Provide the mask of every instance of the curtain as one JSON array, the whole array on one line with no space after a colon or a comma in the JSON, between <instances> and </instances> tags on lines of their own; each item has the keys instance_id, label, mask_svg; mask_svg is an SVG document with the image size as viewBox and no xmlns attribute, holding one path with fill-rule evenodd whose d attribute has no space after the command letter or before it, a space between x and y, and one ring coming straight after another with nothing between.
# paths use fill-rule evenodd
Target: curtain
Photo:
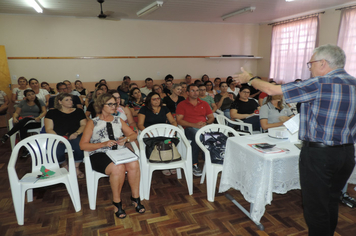
<instances>
[{"instance_id":1,"label":"curtain","mask_svg":"<svg viewBox=\"0 0 356 236\"><path fill-rule=\"evenodd\" d=\"M346 60L345 69L349 74L355 77L356 77L356 10L355 8L353 9L348 9L342 10L341 17L340 27L339 30L338 41L337 45L342 48L345 52L346 56Z\"/></svg>"},{"instance_id":2,"label":"curtain","mask_svg":"<svg viewBox=\"0 0 356 236\"><path fill-rule=\"evenodd\" d=\"M271 58L270 71L270 78L273 78L279 84L292 82L296 79L300 79L304 80L310 78L310 72L306 64L310 59L313 54L313 51L316 46L316 41L318 33L318 26L319 20L318 16L317 16L273 26L272 33Z\"/></svg>"}]
</instances>

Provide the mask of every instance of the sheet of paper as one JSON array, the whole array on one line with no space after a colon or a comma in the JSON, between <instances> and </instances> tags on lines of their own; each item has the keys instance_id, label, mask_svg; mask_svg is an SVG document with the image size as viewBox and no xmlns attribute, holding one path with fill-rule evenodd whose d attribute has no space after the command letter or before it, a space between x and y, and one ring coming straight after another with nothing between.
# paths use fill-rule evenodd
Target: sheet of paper
<instances>
[{"instance_id":1,"label":"sheet of paper","mask_svg":"<svg viewBox=\"0 0 356 236\"><path fill-rule=\"evenodd\" d=\"M298 114L296 115L287 121L283 123L290 133L292 134L296 133L299 129L300 118L300 114Z\"/></svg>"}]
</instances>

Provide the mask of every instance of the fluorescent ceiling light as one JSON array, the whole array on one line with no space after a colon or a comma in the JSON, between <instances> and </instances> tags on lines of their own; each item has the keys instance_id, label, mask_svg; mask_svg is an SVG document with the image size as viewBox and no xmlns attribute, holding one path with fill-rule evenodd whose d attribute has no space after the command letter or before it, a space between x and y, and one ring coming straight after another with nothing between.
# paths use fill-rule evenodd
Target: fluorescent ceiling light
<instances>
[{"instance_id":1,"label":"fluorescent ceiling light","mask_svg":"<svg viewBox=\"0 0 356 236\"><path fill-rule=\"evenodd\" d=\"M163 5L163 1L156 1L147 6L142 9L136 13L138 17L140 17L150 13L154 11Z\"/></svg>"},{"instance_id":2,"label":"fluorescent ceiling light","mask_svg":"<svg viewBox=\"0 0 356 236\"><path fill-rule=\"evenodd\" d=\"M287 2L291 2L295 0L293 0L284 0Z\"/></svg>"},{"instance_id":3,"label":"fluorescent ceiling light","mask_svg":"<svg viewBox=\"0 0 356 236\"><path fill-rule=\"evenodd\" d=\"M234 16L237 15L247 12L252 12L257 8L255 7L248 7L241 9L237 11L227 14L222 16L221 18L224 20L226 19Z\"/></svg>"},{"instance_id":4,"label":"fluorescent ceiling light","mask_svg":"<svg viewBox=\"0 0 356 236\"><path fill-rule=\"evenodd\" d=\"M43 11L39 4L34 0L28 0L29 4L38 12L36 13L43 13Z\"/></svg>"}]
</instances>

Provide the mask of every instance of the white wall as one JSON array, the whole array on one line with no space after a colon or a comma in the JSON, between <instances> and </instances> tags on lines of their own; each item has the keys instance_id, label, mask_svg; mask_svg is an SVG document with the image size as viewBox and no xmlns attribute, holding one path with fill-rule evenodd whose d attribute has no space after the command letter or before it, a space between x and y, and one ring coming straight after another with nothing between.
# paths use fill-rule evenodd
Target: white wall
<instances>
[{"instance_id":1,"label":"white wall","mask_svg":"<svg viewBox=\"0 0 356 236\"><path fill-rule=\"evenodd\" d=\"M216 56L224 54L253 54L257 56L258 49L259 25L167 22L145 21L118 21L100 20L96 18L79 19L70 17L52 17L8 15L0 15L0 44L5 45L7 57L63 57L86 56ZM253 72L257 72L257 60L216 60L201 58L182 58L166 59L53 59L49 60L33 59L8 59L11 76L36 77L40 82L45 81L53 83L67 79L74 81L77 73L82 81L93 82L105 77L108 81L121 80L124 75L130 75L133 80L143 80L147 77L151 77L155 80L162 80L166 74L171 73L178 79L182 78L188 73L194 78L199 78L206 73L212 78L217 77L225 77L239 71L239 68L243 65Z\"/></svg>"}]
</instances>

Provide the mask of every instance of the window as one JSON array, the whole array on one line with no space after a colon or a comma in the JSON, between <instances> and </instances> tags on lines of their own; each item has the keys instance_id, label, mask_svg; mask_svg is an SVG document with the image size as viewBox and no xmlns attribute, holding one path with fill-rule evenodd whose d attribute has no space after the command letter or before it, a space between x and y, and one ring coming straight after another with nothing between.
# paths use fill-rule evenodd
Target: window
<instances>
[{"instance_id":1,"label":"window","mask_svg":"<svg viewBox=\"0 0 356 236\"><path fill-rule=\"evenodd\" d=\"M356 77L356 10L355 8L353 9L347 9L343 10L342 9L340 26L338 40L338 46L342 48L345 52L346 56L346 60L345 69L349 74L355 77Z\"/></svg>"},{"instance_id":2,"label":"window","mask_svg":"<svg viewBox=\"0 0 356 236\"><path fill-rule=\"evenodd\" d=\"M313 51L316 45L316 41L318 30L318 16L314 16L308 18L291 22L275 25L273 26L272 33L272 47L271 54L270 77L274 79L277 83L286 83L294 81L296 79L300 79L304 80L310 78L310 72L306 64L310 59L313 54Z\"/></svg>"}]
</instances>

